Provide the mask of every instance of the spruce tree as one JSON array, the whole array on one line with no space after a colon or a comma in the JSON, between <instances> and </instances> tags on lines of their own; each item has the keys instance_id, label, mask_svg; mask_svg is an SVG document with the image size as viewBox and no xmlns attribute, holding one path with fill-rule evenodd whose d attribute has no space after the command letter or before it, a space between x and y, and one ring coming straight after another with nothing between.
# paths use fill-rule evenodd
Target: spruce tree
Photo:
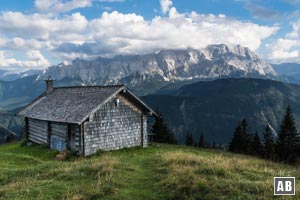
<instances>
[{"instance_id":1,"label":"spruce tree","mask_svg":"<svg viewBox=\"0 0 300 200\"><path fill-rule=\"evenodd\" d=\"M254 135L251 146L251 154L255 156L261 157L262 155L262 149L263 149L260 138L258 134L258 133L257 131Z\"/></svg>"},{"instance_id":2,"label":"spruce tree","mask_svg":"<svg viewBox=\"0 0 300 200\"><path fill-rule=\"evenodd\" d=\"M274 139L271 128L267 125L264 131L263 136L264 141L263 142L263 154L264 158L269 159L274 159L275 155L275 144Z\"/></svg>"},{"instance_id":3,"label":"spruce tree","mask_svg":"<svg viewBox=\"0 0 300 200\"><path fill-rule=\"evenodd\" d=\"M299 139L298 134L296 128L294 117L291 110L291 109L289 105L286 110L285 115L283 119L280 127L280 131L277 138L276 145L276 155L278 160L281 161L288 163L293 163L298 160L297 159L297 155L299 147Z\"/></svg>"},{"instance_id":4,"label":"spruce tree","mask_svg":"<svg viewBox=\"0 0 300 200\"><path fill-rule=\"evenodd\" d=\"M246 154L251 154L251 144L253 137L249 132L248 127L248 123L246 119L247 118L244 118L241 123L241 153Z\"/></svg>"},{"instance_id":5,"label":"spruce tree","mask_svg":"<svg viewBox=\"0 0 300 200\"><path fill-rule=\"evenodd\" d=\"M253 135L249 133L247 120L245 118L240 122L239 122L235 130L232 138L230 143L229 144L229 151L236 153L247 154L251 154L252 152L251 146L253 139Z\"/></svg>"},{"instance_id":6,"label":"spruce tree","mask_svg":"<svg viewBox=\"0 0 300 200\"><path fill-rule=\"evenodd\" d=\"M201 132L200 141L199 139L198 147L201 148L206 148L206 144L203 134L203 132Z\"/></svg>"},{"instance_id":7,"label":"spruce tree","mask_svg":"<svg viewBox=\"0 0 300 200\"><path fill-rule=\"evenodd\" d=\"M242 132L241 123L239 122L233 134L233 136L229 144L229 146L228 150L235 153L242 153L242 139L243 141Z\"/></svg>"},{"instance_id":8,"label":"spruce tree","mask_svg":"<svg viewBox=\"0 0 300 200\"><path fill-rule=\"evenodd\" d=\"M188 146L193 146L194 143L192 133L191 132L187 132L186 137L186 138L185 144Z\"/></svg>"},{"instance_id":9,"label":"spruce tree","mask_svg":"<svg viewBox=\"0 0 300 200\"><path fill-rule=\"evenodd\" d=\"M161 113L157 111L158 116L155 117L155 122L152 124L151 131L154 135L154 142L165 143L176 144L177 142L174 134L168 127Z\"/></svg>"}]
</instances>

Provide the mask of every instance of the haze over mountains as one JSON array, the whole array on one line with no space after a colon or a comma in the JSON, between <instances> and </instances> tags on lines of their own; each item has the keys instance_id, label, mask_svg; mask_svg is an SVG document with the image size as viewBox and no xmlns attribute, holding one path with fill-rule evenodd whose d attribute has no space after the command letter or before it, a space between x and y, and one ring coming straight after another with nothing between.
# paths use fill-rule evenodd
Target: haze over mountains
<instances>
[{"instance_id":1,"label":"haze over mountains","mask_svg":"<svg viewBox=\"0 0 300 200\"><path fill-rule=\"evenodd\" d=\"M270 65L249 49L241 46L230 47L222 44L217 45L210 45L203 49L164 50L154 53L139 55L122 55L111 58L99 58L92 60L75 59L70 63L64 63L42 70L32 70L20 73L12 73L5 71L0 71L0 109L5 110L12 110L24 106L44 91L45 87L43 80L51 76L55 81L55 86L88 85L125 84L144 99L154 108L160 108L170 124L171 128L175 130L179 139L183 140L185 132L189 126L196 139L202 129L209 140L221 143L227 141L236 123L242 117L248 117L251 124L259 130L267 123L271 125L276 130L285 106L290 103L295 109L298 118L300 112L299 110L300 86L280 82L272 80L280 80L285 82L300 83L299 70L300 65L292 64ZM19 119L14 130L19 130L20 122Z\"/></svg>"}]
</instances>

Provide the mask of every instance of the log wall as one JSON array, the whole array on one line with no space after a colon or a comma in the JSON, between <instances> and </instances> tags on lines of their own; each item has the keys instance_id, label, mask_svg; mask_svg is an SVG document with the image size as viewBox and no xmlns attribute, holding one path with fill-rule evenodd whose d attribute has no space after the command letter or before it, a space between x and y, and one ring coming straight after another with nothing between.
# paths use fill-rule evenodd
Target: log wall
<instances>
[{"instance_id":1,"label":"log wall","mask_svg":"<svg viewBox=\"0 0 300 200\"><path fill-rule=\"evenodd\" d=\"M47 144L48 142L48 134L47 129L48 131L48 125L47 121L38 120L29 118L28 121L28 140L38 144Z\"/></svg>"},{"instance_id":2,"label":"log wall","mask_svg":"<svg viewBox=\"0 0 300 200\"><path fill-rule=\"evenodd\" d=\"M79 141L80 134L79 125L73 124L60 123L54 122L50 122L28 118L26 128L27 126L27 132L26 130L27 136L29 141L39 144L49 144L50 148L52 149L59 150L63 150L67 144L68 143L69 144L69 148L74 151L78 151L80 150ZM62 148L60 143L64 143Z\"/></svg>"}]
</instances>

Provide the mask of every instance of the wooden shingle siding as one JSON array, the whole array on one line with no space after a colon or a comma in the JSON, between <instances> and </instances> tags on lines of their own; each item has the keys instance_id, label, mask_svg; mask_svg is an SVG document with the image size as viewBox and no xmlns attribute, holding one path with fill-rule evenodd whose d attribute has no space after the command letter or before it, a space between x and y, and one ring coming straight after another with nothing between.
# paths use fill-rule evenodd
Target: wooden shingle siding
<instances>
[{"instance_id":1,"label":"wooden shingle siding","mask_svg":"<svg viewBox=\"0 0 300 200\"><path fill-rule=\"evenodd\" d=\"M145 114L143 117L143 134L144 138L143 141L144 141L142 145L143 147L147 147L148 145L148 140L147 125L147 117Z\"/></svg>"},{"instance_id":2,"label":"wooden shingle siding","mask_svg":"<svg viewBox=\"0 0 300 200\"><path fill-rule=\"evenodd\" d=\"M47 129L48 125L46 121L39 120L33 119L28 119L28 140L33 142L35 143L42 144L44 143L45 145L48 141L48 136Z\"/></svg>"},{"instance_id":3,"label":"wooden shingle siding","mask_svg":"<svg viewBox=\"0 0 300 200\"><path fill-rule=\"evenodd\" d=\"M109 101L98 110L90 116L90 121L84 123L84 139L85 143L84 148L85 149L84 154L89 155L95 153L98 149L105 150L112 150L129 147L137 146L141 146L143 141L143 146L147 146L147 136L146 131L144 134L144 139L141 138L142 134L142 129L145 131L147 126L146 121L147 117L144 115L143 119L144 123L142 127L142 121L143 112L139 109L122 95L118 95ZM116 103L116 99L120 99L118 105Z\"/></svg>"}]
</instances>

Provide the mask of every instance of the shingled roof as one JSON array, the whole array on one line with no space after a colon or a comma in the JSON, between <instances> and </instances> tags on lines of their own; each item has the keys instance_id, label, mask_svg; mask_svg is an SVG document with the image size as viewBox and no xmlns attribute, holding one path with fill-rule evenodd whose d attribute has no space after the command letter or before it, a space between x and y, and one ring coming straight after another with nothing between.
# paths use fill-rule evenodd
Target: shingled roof
<instances>
[{"instance_id":1,"label":"shingled roof","mask_svg":"<svg viewBox=\"0 0 300 200\"><path fill-rule=\"evenodd\" d=\"M91 86L69 87L57 87L51 92L47 94L46 92L36 99L21 111L19 114L27 117L37 119L49 121L72 123L81 124L88 116L92 112L98 107L105 102L120 92L125 90L138 102L150 112L153 111L148 107L140 100L134 95L123 85L117 85L115 86Z\"/></svg>"}]
</instances>

